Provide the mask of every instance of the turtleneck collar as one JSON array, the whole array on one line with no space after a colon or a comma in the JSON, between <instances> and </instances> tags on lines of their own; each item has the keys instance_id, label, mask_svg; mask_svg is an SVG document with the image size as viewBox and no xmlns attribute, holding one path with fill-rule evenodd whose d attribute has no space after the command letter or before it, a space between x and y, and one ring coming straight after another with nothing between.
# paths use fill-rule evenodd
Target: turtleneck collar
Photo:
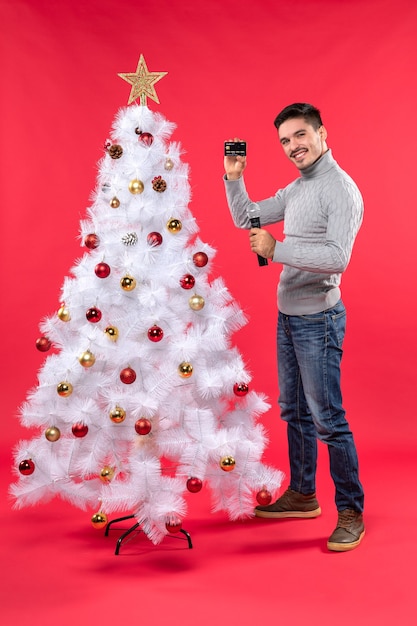
<instances>
[{"instance_id":1,"label":"turtleneck collar","mask_svg":"<svg viewBox=\"0 0 417 626\"><path fill-rule=\"evenodd\" d=\"M300 173L303 178L310 178L318 176L326 172L333 167L335 163L334 159L332 155L331 149L328 149L320 158L307 168L300 170Z\"/></svg>"}]
</instances>

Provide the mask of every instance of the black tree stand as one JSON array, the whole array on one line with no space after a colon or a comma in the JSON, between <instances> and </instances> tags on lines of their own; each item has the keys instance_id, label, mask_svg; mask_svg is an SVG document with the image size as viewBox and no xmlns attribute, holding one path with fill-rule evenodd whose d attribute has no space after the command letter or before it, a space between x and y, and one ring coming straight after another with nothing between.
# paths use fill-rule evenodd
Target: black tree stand
<instances>
[{"instance_id":1,"label":"black tree stand","mask_svg":"<svg viewBox=\"0 0 417 626\"><path fill-rule=\"evenodd\" d=\"M118 555L124 540L134 531L139 528L139 532L141 531L140 526L140 522L138 522L121 534L117 542L115 551L115 555ZM193 548L190 534L183 529L179 529L179 533L183 533L184 537L180 537L173 534L168 535L175 539L183 540L188 542L188 547L189 549ZM112 520L106 526L105 532L105 536L109 536L110 526L112 525L135 517L134 515L126 516Z\"/></svg>"}]
</instances>

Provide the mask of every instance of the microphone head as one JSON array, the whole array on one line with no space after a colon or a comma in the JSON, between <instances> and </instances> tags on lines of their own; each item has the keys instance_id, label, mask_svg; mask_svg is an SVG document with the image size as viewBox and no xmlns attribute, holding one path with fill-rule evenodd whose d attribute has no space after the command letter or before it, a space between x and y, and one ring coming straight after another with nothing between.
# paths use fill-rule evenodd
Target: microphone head
<instances>
[{"instance_id":1,"label":"microphone head","mask_svg":"<svg viewBox=\"0 0 417 626\"><path fill-rule=\"evenodd\" d=\"M251 202L247 210L248 215L250 219L253 219L259 217L261 212L260 209L259 204L255 202Z\"/></svg>"}]
</instances>

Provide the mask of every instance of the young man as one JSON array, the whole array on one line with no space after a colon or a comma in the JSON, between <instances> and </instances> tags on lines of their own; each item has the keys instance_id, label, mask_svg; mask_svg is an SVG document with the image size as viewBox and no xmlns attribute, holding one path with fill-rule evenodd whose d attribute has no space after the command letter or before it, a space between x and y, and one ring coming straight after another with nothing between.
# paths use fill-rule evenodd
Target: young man
<instances>
[{"instance_id":1,"label":"young man","mask_svg":"<svg viewBox=\"0 0 417 626\"><path fill-rule=\"evenodd\" d=\"M248 212L251 202L246 191L243 176L246 165L246 156L226 156L224 160L226 195L235 226L250 230L250 245L253 252L283 266L278 287L278 371L281 417L287 424L290 471L290 487L274 504L256 507L255 516L275 519L292 517L303 518L317 517L321 511L316 495L317 438L327 445L338 513L337 524L327 543L328 550L345 551L358 547L364 535L363 510L364 496L358 473L358 459L353 437L343 410L340 383L340 368L346 316L340 289L341 276L349 263L355 238L362 222L363 204L361 194L352 179L339 167L327 146L327 134L318 109L307 103L296 103L285 107L273 121L285 154L300 172L299 177L272 197L259 202L261 227L284 220L284 241L276 241L270 233L262 228L251 228Z\"/></svg>"}]
</instances>

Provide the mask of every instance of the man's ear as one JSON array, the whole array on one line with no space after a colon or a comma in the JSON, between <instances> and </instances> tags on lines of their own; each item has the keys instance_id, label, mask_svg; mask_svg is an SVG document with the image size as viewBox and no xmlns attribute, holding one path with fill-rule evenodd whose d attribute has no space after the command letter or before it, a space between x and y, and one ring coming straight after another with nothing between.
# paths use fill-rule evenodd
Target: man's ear
<instances>
[{"instance_id":1,"label":"man's ear","mask_svg":"<svg viewBox=\"0 0 417 626\"><path fill-rule=\"evenodd\" d=\"M326 141L327 137L327 132L326 128L322 125L318 130L320 137L322 141Z\"/></svg>"}]
</instances>

